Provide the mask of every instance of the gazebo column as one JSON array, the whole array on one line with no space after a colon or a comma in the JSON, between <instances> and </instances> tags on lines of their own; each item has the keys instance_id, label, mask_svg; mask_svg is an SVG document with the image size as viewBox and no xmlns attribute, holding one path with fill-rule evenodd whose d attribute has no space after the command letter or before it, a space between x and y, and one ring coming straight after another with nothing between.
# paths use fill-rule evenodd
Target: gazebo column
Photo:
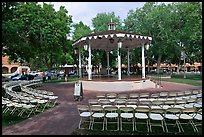
<instances>
[{"instance_id":1,"label":"gazebo column","mask_svg":"<svg viewBox=\"0 0 204 137\"><path fill-rule=\"evenodd\" d=\"M89 44L88 49L89 54L88 61L88 80L92 80L92 71L91 58L91 44Z\"/></svg>"},{"instance_id":2,"label":"gazebo column","mask_svg":"<svg viewBox=\"0 0 204 137\"><path fill-rule=\"evenodd\" d=\"M82 78L82 70L81 67L82 69L81 56L81 52L80 47L78 53L79 51L79 78Z\"/></svg>"},{"instance_id":3,"label":"gazebo column","mask_svg":"<svg viewBox=\"0 0 204 137\"><path fill-rule=\"evenodd\" d=\"M121 80L121 52L122 42L118 42L118 80Z\"/></svg>"},{"instance_id":4,"label":"gazebo column","mask_svg":"<svg viewBox=\"0 0 204 137\"><path fill-rule=\"evenodd\" d=\"M142 78L145 78L145 59L144 52L145 48L144 50L145 47L143 46L145 46L143 42L142 47Z\"/></svg>"},{"instance_id":5,"label":"gazebo column","mask_svg":"<svg viewBox=\"0 0 204 137\"><path fill-rule=\"evenodd\" d=\"M129 54L129 49L128 47L127 54L128 64L128 68L127 72L128 70L127 74L130 75L130 61L129 57L130 53Z\"/></svg>"},{"instance_id":6,"label":"gazebo column","mask_svg":"<svg viewBox=\"0 0 204 137\"><path fill-rule=\"evenodd\" d=\"M108 75L110 75L110 71L109 58L109 51L107 51L107 71Z\"/></svg>"}]
</instances>

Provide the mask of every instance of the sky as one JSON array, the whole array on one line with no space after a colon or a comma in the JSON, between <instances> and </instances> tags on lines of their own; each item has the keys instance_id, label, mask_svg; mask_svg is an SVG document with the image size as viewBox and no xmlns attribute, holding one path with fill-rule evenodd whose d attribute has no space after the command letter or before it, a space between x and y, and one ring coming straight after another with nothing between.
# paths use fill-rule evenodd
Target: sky
<instances>
[{"instance_id":1,"label":"sky","mask_svg":"<svg viewBox=\"0 0 204 137\"><path fill-rule=\"evenodd\" d=\"M68 14L71 15L72 15L72 19L74 23L79 23L77 22L82 21L86 26L87 24L90 28L94 28L92 26L92 20L95 16L96 18L97 13L105 13L103 12L109 13L114 12L116 16L119 16L122 21L126 18L129 10L144 7L142 6L146 3L144 2L46 2L52 4L53 4L56 11L58 11L61 5L62 6L66 6L64 7L68 10Z\"/></svg>"}]
</instances>

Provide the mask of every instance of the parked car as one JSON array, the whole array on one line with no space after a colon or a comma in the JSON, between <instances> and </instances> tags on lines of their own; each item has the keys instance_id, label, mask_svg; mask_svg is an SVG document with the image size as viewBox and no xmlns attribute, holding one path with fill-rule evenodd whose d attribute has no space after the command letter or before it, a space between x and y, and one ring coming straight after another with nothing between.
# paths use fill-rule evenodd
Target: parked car
<instances>
[{"instance_id":1,"label":"parked car","mask_svg":"<svg viewBox=\"0 0 204 137\"><path fill-rule=\"evenodd\" d=\"M34 76L30 74L26 74L24 75L20 74L17 76L12 78L13 81L22 80L33 80L34 78Z\"/></svg>"},{"instance_id":2,"label":"parked car","mask_svg":"<svg viewBox=\"0 0 204 137\"><path fill-rule=\"evenodd\" d=\"M10 75L7 77L11 79L18 76L20 74L14 74L14 73Z\"/></svg>"},{"instance_id":3,"label":"parked car","mask_svg":"<svg viewBox=\"0 0 204 137\"><path fill-rule=\"evenodd\" d=\"M2 77L2 82L7 82L11 81L11 78L3 76Z\"/></svg>"},{"instance_id":4,"label":"parked car","mask_svg":"<svg viewBox=\"0 0 204 137\"><path fill-rule=\"evenodd\" d=\"M36 77L37 76L40 74L36 71L32 71L28 74L30 74Z\"/></svg>"}]
</instances>

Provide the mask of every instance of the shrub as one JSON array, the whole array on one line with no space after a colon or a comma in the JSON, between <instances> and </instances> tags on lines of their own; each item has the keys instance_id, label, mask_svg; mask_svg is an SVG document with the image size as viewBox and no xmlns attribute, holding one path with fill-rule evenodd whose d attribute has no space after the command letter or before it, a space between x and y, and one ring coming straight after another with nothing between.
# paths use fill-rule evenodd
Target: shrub
<instances>
[{"instance_id":1,"label":"shrub","mask_svg":"<svg viewBox=\"0 0 204 137\"><path fill-rule=\"evenodd\" d=\"M198 74L186 74L186 79L197 80L202 80L202 75ZM183 79L184 78L184 74L173 74L172 73L171 78L179 78Z\"/></svg>"}]
</instances>

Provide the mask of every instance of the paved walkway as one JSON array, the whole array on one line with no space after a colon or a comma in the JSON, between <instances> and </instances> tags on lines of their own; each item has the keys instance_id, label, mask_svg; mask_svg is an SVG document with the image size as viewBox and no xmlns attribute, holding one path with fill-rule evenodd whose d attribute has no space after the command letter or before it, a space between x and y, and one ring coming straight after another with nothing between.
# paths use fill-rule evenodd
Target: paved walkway
<instances>
[{"instance_id":1,"label":"paved walkway","mask_svg":"<svg viewBox=\"0 0 204 137\"><path fill-rule=\"evenodd\" d=\"M78 125L80 118L77 109L76 105L79 104L88 104L88 99L97 97L96 96L96 91L84 91L84 99L80 102L75 102L73 98L74 83L68 83L64 82L66 83L45 84L41 87L37 89L43 89L54 92L55 94L59 96L59 100L58 98L60 104L56 107L48 110L24 121L15 125L6 127L2 127L2 135L70 135L78 126ZM159 89L149 89L137 91L134 92L145 92L150 91L148 92L169 91L182 91L194 89L202 89L202 87L192 86L184 84L179 84L168 82L162 82L162 84L163 88ZM128 92L126 92L122 91L124 92L117 92L120 93L130 93L134 91ZM103 92L106 93L108 92Z\"/></svg>"}]
</instances>

